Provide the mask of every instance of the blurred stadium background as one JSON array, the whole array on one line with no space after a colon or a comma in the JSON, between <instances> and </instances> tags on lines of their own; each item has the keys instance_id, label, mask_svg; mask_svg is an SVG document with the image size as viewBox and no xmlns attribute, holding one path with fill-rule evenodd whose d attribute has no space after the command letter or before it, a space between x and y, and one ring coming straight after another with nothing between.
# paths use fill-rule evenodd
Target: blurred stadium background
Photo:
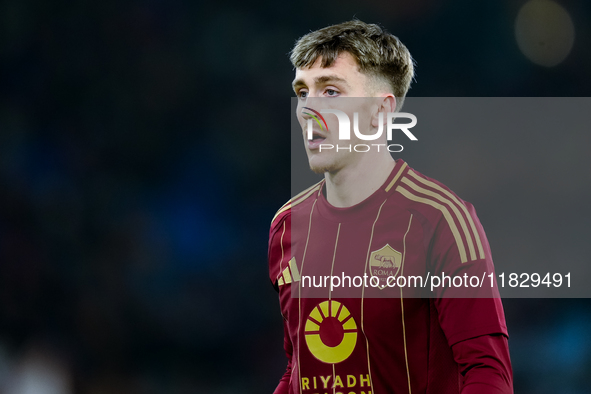
<instances>
[{"instance_id":1,"label":"blurred stadium background","mask_svg":"<svg viewBox=\"0 0 591 394\"><path fill-rule=\"evenodd\" d=\"M26 0L1 0L0 15L0 394L140 393L271 393L285 367L281 321L276 294L267 280L266 246L269 223L276 209L290 197L289 125L292 69L286 55L297 38L311 30L356 17L367 22L377 22L401 38L417 61L417 80L409 95L420 97L583 97L591 94L591 2L584 0L485 1L449 0L339 2L335 3L254 1L196 2L171 0L79 2ZM591 302L587 300L530 300L504 299L509 329L516 393L591 393ZM476 194L472 200L489 234L494 254L503 226L487 226L500 207ZM546 227L532 225L521 235L520 243L530 248L540 247L540 239L548 239ZM589 175L579 193L576 199L589 201ZM572 230L573 245L586 245L590 240ZM445 174L447 163L410 163L420 169L438 164ZM467 187L457 173L451 189ZM538 203L552 203L543 193ZM557 135L535 136L555 140ZM588 152L590 145L575 152Z\"/></svg>"}]
</instances>

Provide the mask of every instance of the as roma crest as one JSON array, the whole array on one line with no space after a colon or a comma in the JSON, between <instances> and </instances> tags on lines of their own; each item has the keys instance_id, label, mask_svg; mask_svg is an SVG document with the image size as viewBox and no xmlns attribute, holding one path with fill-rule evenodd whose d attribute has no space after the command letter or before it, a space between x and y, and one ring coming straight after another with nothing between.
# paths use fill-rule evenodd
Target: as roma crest
<instances>
[{"instance_id":1,"label":"as roma crest","mask_svg":"<svg viewBox=\"0 0 591 394\"><path fill-rule=\"evenodd\" d=\"M379 278L379 288L382 289L386 287L388 277L396 277L400 270L402 259L402 253L395 250L387 244L385 246L378 250L371 252L369 265L370 269L370 275Z\"/></svg>"}]
</instances>

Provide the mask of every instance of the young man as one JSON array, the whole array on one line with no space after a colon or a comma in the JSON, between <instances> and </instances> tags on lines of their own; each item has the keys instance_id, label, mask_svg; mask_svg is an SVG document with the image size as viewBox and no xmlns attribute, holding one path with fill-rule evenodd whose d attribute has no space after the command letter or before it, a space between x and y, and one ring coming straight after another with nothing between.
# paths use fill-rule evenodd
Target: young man
<instances>
[{"instance_id":1,"label":"young man","mask_svg":"<svg viewBox=\"0 0 591 394\"><path fill-rule=\"evenodd\" d=\"M355 20L309 33L297 42L290 58L297 71L293 85L298 101L297 112L311 169L324 175L324 180L299 194L282 207L272 220L269 243L269 277L278 293L285 331L285 348L289 366L274 393L463 393L512 393L512 376L504 315L495 282L482 290L438 288L425 298L420 287L393 286L384 279L445 274L455 278L465 275L483 277L494 272L490 250L482 227L471 204L462 200L442 184L415 171L401 160L392 160L384 133L367 152L329 148L339 145L371 144L360 135L375 135L387 118L378 114L399 111L413 77L413 62L408 50L397 38L378 27ZM327 108L339 109L353 119L353 112L358 112L357 132L347 141L340 141L335 115L318 116ZM343 287L334 288L333 276L342 277ZM313 137L308 139L308 120L313 118ZM362 283L351 285L351 277L364 278Z\"/></svg>"}]
</instances>

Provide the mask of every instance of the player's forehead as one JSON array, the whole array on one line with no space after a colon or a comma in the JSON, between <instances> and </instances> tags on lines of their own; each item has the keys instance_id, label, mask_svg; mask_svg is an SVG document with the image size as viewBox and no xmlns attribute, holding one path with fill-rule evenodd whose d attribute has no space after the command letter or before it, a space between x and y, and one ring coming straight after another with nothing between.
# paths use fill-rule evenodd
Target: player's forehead
<instances>
[{"instance_id":1,"label":"player's forehead","mask_svg":"<svg viewBox=\"0 0 591 394\"><path fill-rule=\"evenodd\" d=\"M311 66L302 68L296 68L295 77L291 85L295 88L302 85L309 86L332 82L336 82L349 85L353 85L359 80L363 78L356 60L349 52L342 52L330 66L326 67L322 67L322 57L318 57Z\"/></svg>"}]
</instances>

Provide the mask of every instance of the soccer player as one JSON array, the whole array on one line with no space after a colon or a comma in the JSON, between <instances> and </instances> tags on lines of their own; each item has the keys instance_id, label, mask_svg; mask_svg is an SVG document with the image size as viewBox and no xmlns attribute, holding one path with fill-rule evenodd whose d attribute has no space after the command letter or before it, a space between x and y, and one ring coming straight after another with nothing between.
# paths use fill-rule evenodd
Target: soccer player
<instances>
[{"instance_id":1,"label":"soccer player","mask_svg":"<svg viewBox=\"0 0 591 394\"><path fill-rule=\"evenodd\" d=\"M513 393L512 378L504 313L495 283L488 283L489 293L451 291L451 286L439 287L425 298L420 286L408 287L385 280L444 274L457 279L465 275L483 277L494 272L490 249L483 229L471 204L462 200L444 185L414 170L400 159L394 160L388 150L374 146L368 152L357 152L353 149L330 149L340 143L334 116L319 117L322 108L334 108L359 99L354 109L359 112L359 128L364 135L373 135L385 120L378 113L399 112L413 77L413 61L407 49L397 38L376 25L354 20L312 32L299 39L291 53L291 60L296 70L293 87L298 100L297 112L310 167L315 172L324 174L324 179L293 198L278 210L271 224L269 244L269 277L278 293L284 324L284 345L289 364L274 393L380 394L385 393ZM353 132L347 146L367 142ZM313 139L308 138L308 120L313 118ZM385 132L376 143L387 144ZM336 286L335 276L343 286Z\"/></svg>"}]
</instances>

